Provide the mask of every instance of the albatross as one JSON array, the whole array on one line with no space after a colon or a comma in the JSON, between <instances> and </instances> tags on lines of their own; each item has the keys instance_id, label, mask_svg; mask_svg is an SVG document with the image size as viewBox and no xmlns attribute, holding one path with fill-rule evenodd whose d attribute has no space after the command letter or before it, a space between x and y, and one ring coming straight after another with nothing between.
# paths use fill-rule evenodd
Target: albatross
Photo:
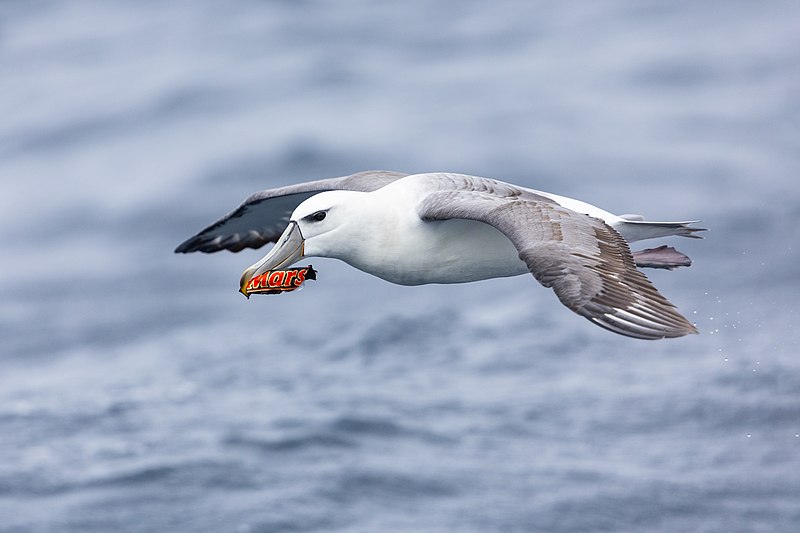
<instances>
[{"instance_id":1,"label":"albatross","mask_svg":"<svg viewBox=\"0 0 800 533\"><path fill-rule=\"evenodd\" d=\"M239 207L179 245L175 253L233 251L276 243L263 258L245 270L240 279L240 290L246 297L249 280L267 271L286 268L305 257L337 258L360 270L396 284L407 285L462 283L530 273L543 287L552 288L563 305L597 325L618 334L641 339L674 338L698 332L696 328L669 302L637 267L672 268L691 265L689 257L666 245L633 253L628 244L640 240L674 236L697 238L702 228L690 226L698 221L651 222L638 215L615 215L585 202L488 178L452 173L406 174L388 171L366 171L343 177L324 179L260 191L248 197Z\"/></svg>"}]
</instances>

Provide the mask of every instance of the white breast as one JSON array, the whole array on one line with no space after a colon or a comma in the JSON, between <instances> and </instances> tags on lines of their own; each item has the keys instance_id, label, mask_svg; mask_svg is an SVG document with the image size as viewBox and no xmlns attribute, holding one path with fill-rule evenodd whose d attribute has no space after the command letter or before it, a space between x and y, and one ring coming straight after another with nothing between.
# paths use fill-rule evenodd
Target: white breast
<instances>
[{"instance_id":1,"label":"white breast","mask_svg":"<svg viewBox=\"0 0 800 533\"><path fill-rule=\"evenodd\" d=\"M519 259L517 250L504 234L485 223L467 220L423 221L417 216L415 206L418 198L411 196L407 198L397 189L390 195L382 190L369 193L370 201L361 204L364 210L359 217L361 224L347 228L359 246L349 246L347 253L337 257L354 267L394 283L405 285L460 283L492 278L520 275L529 272L524 262Z\"/></svg>"}]
</instances>

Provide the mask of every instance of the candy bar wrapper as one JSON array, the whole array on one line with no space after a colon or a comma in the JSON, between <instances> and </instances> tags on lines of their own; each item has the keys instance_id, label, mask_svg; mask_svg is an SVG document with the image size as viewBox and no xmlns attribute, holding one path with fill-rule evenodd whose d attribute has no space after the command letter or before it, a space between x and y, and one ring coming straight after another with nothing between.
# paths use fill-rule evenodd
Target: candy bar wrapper
<instances>
[{"instance_id":1,"label":"candy bar wrapper","mask_svg":"<svg viewBox=\"0 0 800 533\"><path fill-rule=\"evenodd\" d=\"M293 291L301 287L306 280L316 280L316 275L317 271L310 265L305 267L268 271L251 279L246 288L249 299L249 294L277 294Z\"/></svg>"}]
</instances>

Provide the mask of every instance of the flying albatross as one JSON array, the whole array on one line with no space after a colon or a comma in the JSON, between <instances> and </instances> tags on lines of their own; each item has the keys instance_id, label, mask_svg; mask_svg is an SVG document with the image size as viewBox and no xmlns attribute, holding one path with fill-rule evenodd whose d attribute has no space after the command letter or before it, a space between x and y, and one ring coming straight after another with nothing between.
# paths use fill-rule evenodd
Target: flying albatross
<instances>
[{"instance_id":1,"label":"flying albatross","mask_svg":"<svg viewBox=\"0 0 800 533\"><path fill-rule=\"evenodd\" d=\"M693 222L650 222L637 215L618 216L584 202L483 177L446 173L408 174L386 171L368 171L346 176L264 190L251 195L236 209L179 245L175 253L234 251L276 243L266 256L243 272L239 286L246 296L248 281L266 271L285 268L305 257L335 257L361 270L400 285L459 283L531 273L542 285L553 289L561 302L571 310L602 327L622 335L644 339L672 338L698 332L694 326L660 293L637 267L673 268L692 264L688 257L668 246L631 253L628 242L670 236L696 237L701 228L690 227Z\"/></svg>"}]
</instances>

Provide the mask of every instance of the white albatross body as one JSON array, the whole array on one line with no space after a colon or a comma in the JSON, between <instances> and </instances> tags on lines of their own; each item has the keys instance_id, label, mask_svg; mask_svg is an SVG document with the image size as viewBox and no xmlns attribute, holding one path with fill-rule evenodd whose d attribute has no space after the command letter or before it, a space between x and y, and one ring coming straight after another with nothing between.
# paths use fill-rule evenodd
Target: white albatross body
<instances>
[{"instance_id":1,"label":"white albatross body","mask_svg":"<svg viewBox=\"0 0 800 533\"><path fill-rule=\"evenodd\" d=\"M335 257L358 269L396 284L409 285L460 283L532 273L543 286L552 287L563 304L602 327L627 336L649 339L680 336L697 331L652 285L636 266L671 268L690 265L689 259L673 249L664 247L631 254L627 242L671 235L690 236L701 229L689 227L690 222L647 222L637 216L618 216L584 202L484 178L444 173L410 175L377 171L257 193L244 202L238 209L179 246L175 252L233 250L277 242L268 254L242 274L241 289L245 296L248 280L269 270L285 268L304 257ZM283 210L296 204L291 214L266 214L271 202ZM279 237L274 230L275 218L285 217L287 227Z\"/></svg>"},{"instance_id":2,"label":"white albatross body","mask_svg":"<svg viewBox=\"0 0 800 533\"><path fill-rule=\"evenodd\" d=\"M419 199L416 192L416 177L412 176L372 192L346 191L324 192L307 200L298 211L311 213L331 208L328 215L339 223L334 231L312 238L306 237L304 256L338 258L358 269L396 284L409 285L462 283L530 273L514 246L504 234L490 225L472 220L456 219L424 222L415 214Z\"/></svg>"}]
</instances>

